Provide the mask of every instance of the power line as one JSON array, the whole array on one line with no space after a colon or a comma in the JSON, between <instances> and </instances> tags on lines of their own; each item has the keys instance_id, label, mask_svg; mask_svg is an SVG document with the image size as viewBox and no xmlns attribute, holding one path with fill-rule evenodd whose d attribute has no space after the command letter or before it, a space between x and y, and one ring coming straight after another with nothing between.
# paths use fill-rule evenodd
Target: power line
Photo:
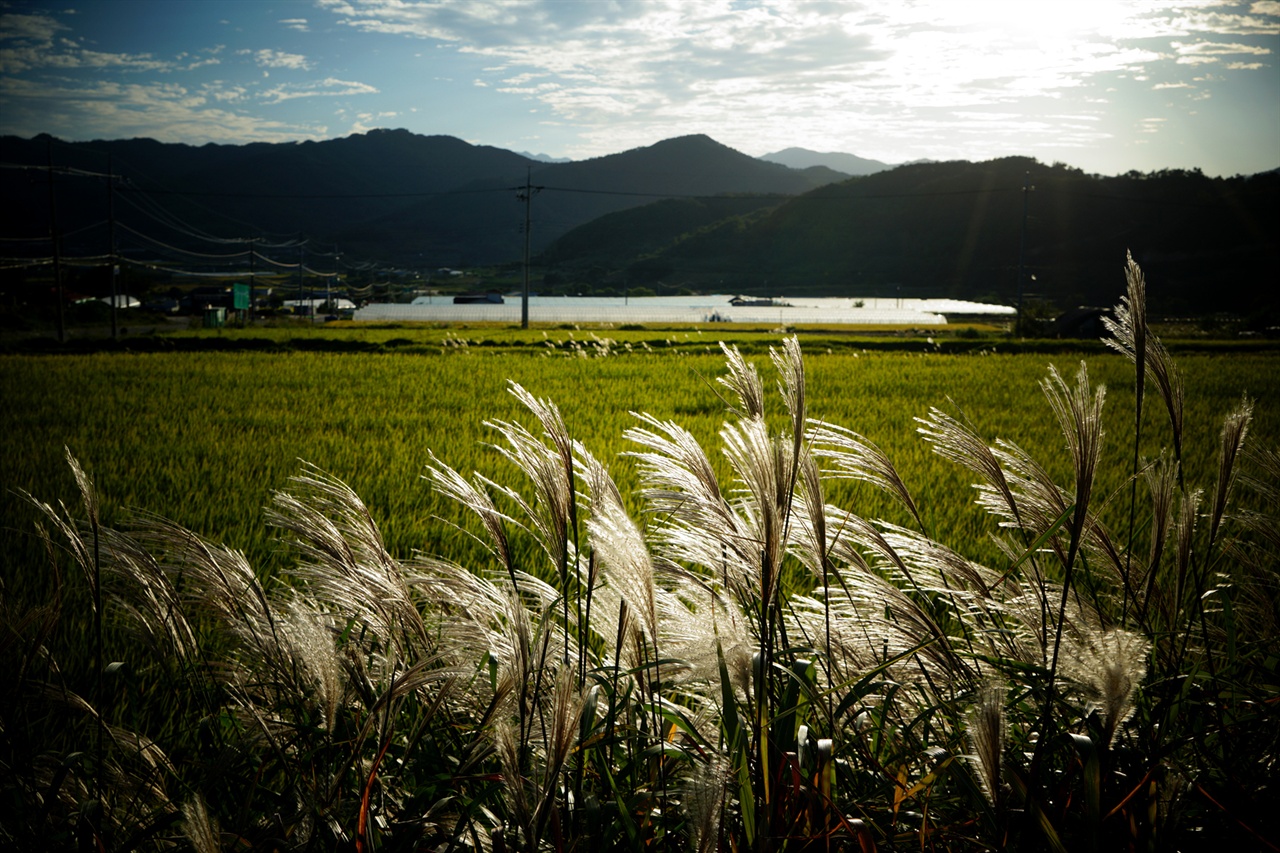
<instances>
[{"instance_id":1,"label":"power line","mask_svg":"<svg viewBox=\"0 0 1280 853\"><path fill-rule=\"evenodd\" d=\"M330 193L257 193L190 190L148 190L144 192L154 195L171 195L216 198L236 198L256 200L302 200L376 198L412 198L510 192L510 187L480 189L406 192Z\"/></svg>"}]
</instances>

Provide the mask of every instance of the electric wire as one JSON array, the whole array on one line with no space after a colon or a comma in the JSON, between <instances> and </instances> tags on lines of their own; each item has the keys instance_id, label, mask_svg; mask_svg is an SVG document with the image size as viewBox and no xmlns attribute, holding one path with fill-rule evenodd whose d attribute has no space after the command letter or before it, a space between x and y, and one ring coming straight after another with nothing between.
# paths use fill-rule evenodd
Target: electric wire
<instances>
[{"instance_id":1,"label":"electric wire","mask_svg":"<svg viewBox=\"0 0 1280 853\"><path fill-rule=\"evenodd\" d=\"M117 222L116 227L128 232L171 251L192 256L213 259L224 259L245 258L251 254L250 250L229 254L222 254L202 253L173 246L136 230L129 226Z\"/></svg>"}]
</instances>

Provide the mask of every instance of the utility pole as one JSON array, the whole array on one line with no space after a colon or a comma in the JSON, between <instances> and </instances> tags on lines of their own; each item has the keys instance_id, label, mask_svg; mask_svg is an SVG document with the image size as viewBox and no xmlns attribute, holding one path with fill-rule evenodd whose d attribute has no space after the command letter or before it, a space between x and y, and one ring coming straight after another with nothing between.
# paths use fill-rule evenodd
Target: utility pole
<instances>
[{"instance_id":1,"label":"utility pole","mask_svg":"<svg viewBox=\"0 0 1280 853\"><path fill-rule=\"evenodd\" d=\"M117 314L118 304L116 242L114 210L114 180L112 164L112 156L108 152L107 173L108 196L109 256L109 273L111 281L111 328L113 340L118 340L118 331Z\"/></svg>"},{"instance_id":2,"label":"utility pole","mask_svg":"<svg viewBox=\"0 0 1280 853\"><path fill-rule=\"evenodd\" d=\"M523 281L521 309L521 329L528 329L528 310L530 267L531 213L531 200L533 195L543 188L531 186L531 167L527 167L526 185L517 192L517 199L525 202Z\"/></svg>"},{"instance_id":3,"label":"utility pole","mask_svg":"<svg viewBox=\"0 0 1280 853\"><path fill-rule=\"evenodd\" d=\"M303 270L305 259L305 240L302 240L300 230L299 235L300 239L297 283L298 289L298 313L301 313L303 296Z\"/></svg>"},{"instance_id":4,"label":"utility pole","mask_svg":"<svg viewBox=\"0 0 1280 853\"><path fill-rule=\"evenodd\" d=\"M1016 329L1014 334L1022 334L1025 330L1023 310L1025 264L1026 233L1027 229L1029 192L1034 188L1029 185L1029 171L1024 172L1023 203L1017 283Z\"/></svg>"},{"instance_id":5,"label":"utility pole","mask_svg":"<svg viewBox=\"0 0 1280 853\"><path fill-rule=\"evenodd\" d=\"M60 250L57 225L56 210L56 196L54 184L53 153L52 137L47 142L47 166L49 193L50 228L57 309L58 338L60 342L65 342L66 334L64 311L64 299L60 263Z\"/></svg>"},{"instance_id":6,"label":"utility pole","mask_svg":"<svg viewBox=\"0 0 1280 853\"><path fill-rule=\"evenodd\" d=\"M250 239L250 249L249 260L250 264L249 281L249 303L246 314L249 323L253 321L255 294L255 273L256 237Z\"/></svg>"}]
</instances>

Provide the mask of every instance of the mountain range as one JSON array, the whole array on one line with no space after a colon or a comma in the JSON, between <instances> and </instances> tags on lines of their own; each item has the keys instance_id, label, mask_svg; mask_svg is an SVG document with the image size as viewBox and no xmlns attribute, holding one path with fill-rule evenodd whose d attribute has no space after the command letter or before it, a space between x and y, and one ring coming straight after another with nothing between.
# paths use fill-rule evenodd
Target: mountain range
<instances>
[{"instance_id":1,"label":"mountain range","mask_svg":"<svg viewBox=\"0 0 1280 853\"><path fill-rule=\"evenodd\" d=\"M1186 170L1104 177L1027 158L890 165L869 159L792 149L756 159L699 134L583 161L555 163L450 137L381 130L320 142L192 146L142 139L68 143L49 138L0 137L0 230L9 258L48 256L50 231L56 231L64 256L104 256L113 222L116 244L124 256L214 267L248 238L281 263L321 252L419 270L519 262L528 235L543 289L583 291L644 285L658 291L688 288L750 293L945 296L1015 300L1019 294L1064 305L1113 304L1122 287L1124 254L1131 249L1148 272L1153 305L1164 312L1249 311L1276 304L1280 281L1280 171L1225 179ZM301 234L308 236L307 247L267 250Z\"/></svg>"},{"instance_id":2,"label":"mountain range","mask_svg":"<svg viewBox=\"0 0 1280 853\"><path fill-rule=\"evenodd\" d=\"M130 227L187 249L193 232L228 238L306 233L319 244L337 244L343 252L415 267L470 266L519 258L524 242L525 205L518 199L527 184L536 196L531 240L534 249L599 216L667 196L711 196L729 193L793 195L848 176L820 166L799 170L753 158L704 136L687 136L599 158L551 164L498 148L473 145L449 136L422 136L402 130L379 130L321 142L193 146L143 139L66 143L43 136L32 139L0 137L0 162L28 167L0 170L0 189L11 202L0 213L0 227L7 236L48 235L49 191L43 167L54 163L58 230L66 235L107 219L105 176L109 169L119 180L120 217L133 216Z\"/></svg>"}]
</instances>

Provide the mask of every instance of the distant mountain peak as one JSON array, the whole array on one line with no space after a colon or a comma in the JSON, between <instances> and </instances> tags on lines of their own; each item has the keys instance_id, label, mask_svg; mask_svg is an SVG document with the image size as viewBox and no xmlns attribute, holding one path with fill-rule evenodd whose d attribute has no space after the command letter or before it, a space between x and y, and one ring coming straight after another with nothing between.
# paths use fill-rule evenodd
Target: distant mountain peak
<instances>
[{"instance_id":1,"label":"distant mountain peak","mask_svg":"<svg viewBox=\"0 0 1280 853\"><path fill-rule=\"evenodd\" d=\"M519 154L531 160L547 163L556 163L556 164L573 162L571 158L563 157L556 157L543 153L534 154L527 151L520 151Z\"/></svg>"},{"instance_id":2,"label":"distant mountain peak","mask_svg":"<svg viewBox=\"0 0 1280 853\"><path fill-rule=\"evenodd\" d=\"M891 169L891 165L880 161L842 152L820 152L798 147L792 147L773 153L764 155L758 159L769 162L778 163L796 169L804 169L816 166L822 166L848 175L861 176Z\"/></svg>"}]
</instances>

